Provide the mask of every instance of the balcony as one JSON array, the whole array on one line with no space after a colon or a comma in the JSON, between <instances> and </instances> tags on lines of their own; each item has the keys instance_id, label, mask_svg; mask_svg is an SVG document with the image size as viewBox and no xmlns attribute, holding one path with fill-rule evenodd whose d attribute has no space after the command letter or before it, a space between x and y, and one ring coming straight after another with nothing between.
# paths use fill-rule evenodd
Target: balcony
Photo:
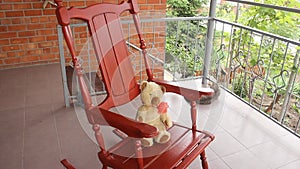
<instances>
[{"instance_id":1,"label":"balcony","mask_svg":"<svg viewBox=\"0 0 300 169\"><path fill-rule=\"evenodd\" d=\"M254 169L298 169L300 165L299 113L292 112L299 110L299 93L294 92L299 84L299 42L234 23L215 18L199 18L190 18L143 19L143 29L146 33L148 44L148 50L156 76L181 83L188 83L192 79L201 83L204 79L208 84L217 83L220 87L220 96L209 104L199 104L198 127L216 134L216 139L208 149L207 155L211 169ZM80 97L76 92L76 80L70 80L70 71L65 71L66 64L62 58L62 65L57 64L0 71L1 115L1 146L0 165L4 168L24 169L51 168L62 168L58 161L63 158L68 158L77 168L101 168L96 155L99 150L91 134L91 130L81 112ZM101 99L105 92L101 86L101 82L97 82L101 87L95 86L97 75L97 70L93 65L93 51L89 50L90 41L81 41L86 35L86 30L80 29L81 24L75 24L73 28L78 39L77 44L81 50L86 72L96 99ZM138 79L143 81L144 77L139 49L135 44L134 33L130 32L131 22L126 20L123 25L128 31L128 46L133 58ZM187 123L189 117L177 115L177 109L189 109L186 100L168 94L166 97L171 97L175 106L170 108L174 120L180 123ZM213 37L210 41L206 41L208 21L213 23ZM283 58L275 71L271 66L276 55ZM193 169L200 168L199 158L188 168ZM204 55L208 53L207 44L212 43L209 60ZM112 135L105 143L116 141L117 137ZM68 55L61 44L61 57ZM125 105L115 110L130 109L130 105ZM244 43L242 39L252 39L249 44ZM64 108L73 102L75 106ZM173 46L179 50L168 50ZM107 127L106 132L110 133L111 129ZM165 42L169 43L165 49ZM269 48L261 48L265 45Z\"/></svg>"}]
</instances>

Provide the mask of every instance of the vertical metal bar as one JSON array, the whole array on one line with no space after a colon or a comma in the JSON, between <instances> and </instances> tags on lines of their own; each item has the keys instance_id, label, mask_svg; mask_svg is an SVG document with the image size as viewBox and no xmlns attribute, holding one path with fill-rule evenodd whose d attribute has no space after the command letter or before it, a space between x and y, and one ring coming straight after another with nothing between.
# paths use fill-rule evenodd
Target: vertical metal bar
<instances>
[{"instance_id":1,"label":"vertical metal bar","mask_svg":"<svg viewBox=\"0 0 300 169\"><path fill-rule=\"evenodd\" d=\"M176 34L175 47L179 48L178 47L178 39L179 31L180 27L179 29L180 25L179 27L180 23L180 19L179 21L178 19L177 24ZM175 68L176 64L175 63L177 62L174 62L173 77L173 81L177 80L175 79L176 77L176 69ZM177 57L176 59L175 57L174 60L178 61Z\"/></svg>"},{"instance_id":2,"label":"vertical metal bar","mask_svg":"<svg viewBox=\"0 0 300 169\"><path fill-rule=\"evenodd\" d=\"M95 82L97 81L92 82L92 77L91 73L93 70L91 68L92 64L91 66L91 56L90 49L91 51L90 44L90 43L88 35L87 34L87 39L86 37L87 43L86 41L87 47L88 60L89 74L89 80L90 92L94 94L95 93L96 93L96 84ZM86 27L86 31L88 34L88 27ZM93 89L92 84L93 83L94 83L94 87L95 89ZM97 77L95 77L96 80ZM98 75L94 75L96 76Z\"/></svg>"},{"instance_id":3,"label":"vertical metal bar","mask_svg":"<svg viewBox=\"0 0 300 169\"><path fill-rule=\"evenodd\" d=\"M236 13L235 22L237 23L239 16L240 3L238 1L237 4Z\"/></svg>"},{"instance_id":4,"label":"vertical metal bar","mask_svg":"<svg viewBox=\"0 0 300 169\"><path fill-rule=\"evenodd\" d=\"M212 18L208 20L208 27L206 39L205 55L203 63L203 79L202 84L207 85L207 80L210 67L211 56L213 47L213 43L214 26L215 22L213 18L215 17L216 11L216 0L211 0L210 3L209 17L211 17Z\"/></svg>"},{"instance_id":5,"label":"vertical metal bar","mask_svg":"<svg viewBox=\"0 0 300 169\"><path fill-rule=\"evenodd\" d=\"M270 70L273 60L274 51L276 40L277 39L273 38L272 50L270 56L268 67L267 74L264 80L265 82L266 83L267 83L269 75L270 75L270 71L272 70ZM264 85L263 93L261 103L262 105L262 101L264 100L264 97L266 89L266 85ZM271 114L270 112L270 116L271 118Z\"/></svg>"},{"instance_id":6,"label":"vertical metal bar","mask_svg":"<svg viewBox=\"0 0 300 169\"><path fill-rule=\"evenodd\" d=\"M201 46L197 37L194 37L192 44L193 42L193 50L194 48L197 52L196 51L194 55L193 58L194 56L193 63L193 70L195 73L196 74L197 69L198 71L197 64L197 58L201 56L200 53L201 50L199 48L197 49L198 44L200 46ZM199 27L200 23L198 19L197 22L197 27L196 32L199 32ZM195 77L196 79L196 76Z\"/></svg>"},{"instance_id":7,"label":"vertical metal bar","mask_svg":"<svg viewBox=\"0 0 300 169\"><path fill-rule=\"evenodd\" d=\"M67 81L66 71L65 66L64 47L63 46L63 35L62 30L60 25L57 26L58 36L59 49L60 59L60 64L61 68L62 80L64 92L64 97L65 105L66 107L70 107L69 94L68 86Z\"/></svg>"},{"instance_id":8,"label":"vertical metal bar","mask_svg":"<svg viewBox=\"0 0 300 169\"><path fill-rule=\"evenodd\" d=\"M284 119L287 109L292 92L293 86L294 83L296 78L297 72L299 68L299 60L300 50L297 50L297 51L296 55L294 59L294 63L293 68L297 68L296 70L292 70L290 75L287 87L285 96L283 106L282 104L282 109L280 114L279 121L280 122L282 123Z\"/></svg>"}]
</instances>

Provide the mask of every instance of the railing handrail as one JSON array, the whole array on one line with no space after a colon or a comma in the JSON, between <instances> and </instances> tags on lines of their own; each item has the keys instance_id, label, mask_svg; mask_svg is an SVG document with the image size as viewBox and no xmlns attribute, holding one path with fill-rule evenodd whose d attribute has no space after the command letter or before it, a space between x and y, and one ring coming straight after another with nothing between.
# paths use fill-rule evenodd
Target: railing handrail
<instances>
[{"instance_id":1,"label":"railing handrail","mask_svg":"<svg viewBox=\"0 0 300 169\"><path fill-rule=\"evenodd\" d=\"M255 2L248 1L242 0L225 0L228 1L235 2L245 4L256 6L264 7L269 8L280 10L289 12L300 13L300 9L294 8L285 7L274 5L266 4Z\"/></svg>"},{"instance_id":2,"label":"railing handrail","mask_svg":"<svg viewBox=\"0 0 300 169\"><path fill-rule=\"evenodd\" d=\"M231 25L245 29L251 31L273 38L283 41L287 42L291 44L300 46L300 42L297 41L292 39L288 38L278 35L274 34L264 31L257 29L247 26L233 22L228 21L216 18L214 18L214 20L220 22Z\"/></svg>"}]
</instances>

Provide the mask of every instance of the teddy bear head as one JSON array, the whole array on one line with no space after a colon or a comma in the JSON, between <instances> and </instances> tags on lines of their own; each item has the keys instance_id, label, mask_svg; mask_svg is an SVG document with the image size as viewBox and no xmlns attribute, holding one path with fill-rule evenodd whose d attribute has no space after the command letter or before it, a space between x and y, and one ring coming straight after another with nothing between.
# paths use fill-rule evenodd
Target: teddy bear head
<instances>
[{"instance_id":1,"label":"teddy bear head","mask_svg":"<svg viewBox=\"0 0 300 169\"><path fill-rule=\"evenodd\" d=\"M140 86L141 94L141 98L143 105L150 106L152 106L151 105L156 107L161 103L163 95L166 91L166 88L163 86L161 86L153 82L151 82L143 81Z\"/></svg>"}]
</instances>

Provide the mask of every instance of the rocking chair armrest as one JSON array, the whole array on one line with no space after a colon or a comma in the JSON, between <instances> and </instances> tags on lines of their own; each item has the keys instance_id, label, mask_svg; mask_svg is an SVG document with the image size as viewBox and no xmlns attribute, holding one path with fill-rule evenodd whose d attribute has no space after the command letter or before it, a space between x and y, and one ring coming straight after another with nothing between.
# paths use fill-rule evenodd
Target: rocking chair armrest
<instances>
[{"instance_id":1,"label":"rocking chair armrest","mask_svg":"<svg viewBox=\"0 0 300 169\"><path fill-rule=\"evenodd\" d=\"M88 115L90 123L94 124L107 125L111 126L123 132L129 136L129 137L138 138L149 138L154 137L158 134L158 130L156 127L143 123L137 121L121 115L99 107L95 107L89 110L88 111Z\"/></svg>"},{"instance_id":2,"label":"rocking chair armrest","mask_svg":"<svg viewBox=\"0 0 300 169\"><path fill-rule=\"evenodd\" d=\"M150 80L156 83L165 87L167 92L172 92L183 96L187 99L191 101L195 101L201 98L202 95L213 95L214 93L213 89L212 89L208 87L201 87L201 81L193 80L185 82L184 86L179 84L179 82L173 82L157 79ZM200 82L200 86L199 84Z\"/></svg>"}]
</instances>

